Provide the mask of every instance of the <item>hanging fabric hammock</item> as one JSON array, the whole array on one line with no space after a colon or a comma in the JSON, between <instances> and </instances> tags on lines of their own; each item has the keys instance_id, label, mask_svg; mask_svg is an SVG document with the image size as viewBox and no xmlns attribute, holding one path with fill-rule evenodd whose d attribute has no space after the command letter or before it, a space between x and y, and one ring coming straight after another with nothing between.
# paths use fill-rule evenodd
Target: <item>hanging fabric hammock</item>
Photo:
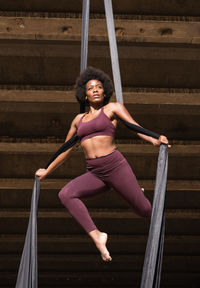
<instances>
[{"instance_id":1,"label":"hanging fabric hammock","mask_svg":"<svg viewBox=\"0 0 200 288\"><path fill-rule=\"evenodd\" d=\"M167 162L168 156L167 145L162 144L160 148L158 160L156 182L153 202L151 222L150 227L142 275L141 288L158 288L160 284L160 277L161 271L164 240L164 234L165 216L164 209L165 195L167 176ZM22 255L18 272L17 280L15 288L38 288L37 238L37 213L40 190L40 181L39 177L36 177L32 193L31 208L30 216ZM117 101L123 103L122 89L120 73L116 40L114 25L112 5L111 0L104 0L108 33L109 37L109 43L111 55L113 76ZM87 67L88 45L89 17L89 0L83 0L82 15L83 13L82 22L81 60L81 71ZM55 153L46 166L46 168L62 153L73 146L78 140L78 136L75 134L74 136L61 146L57 152ZM159 135L142 127L133 124L122 120L122 123L132 130L158 139ZM80 107L81 113L85 111L85 107Z\"/></svg>"}]
</instances>

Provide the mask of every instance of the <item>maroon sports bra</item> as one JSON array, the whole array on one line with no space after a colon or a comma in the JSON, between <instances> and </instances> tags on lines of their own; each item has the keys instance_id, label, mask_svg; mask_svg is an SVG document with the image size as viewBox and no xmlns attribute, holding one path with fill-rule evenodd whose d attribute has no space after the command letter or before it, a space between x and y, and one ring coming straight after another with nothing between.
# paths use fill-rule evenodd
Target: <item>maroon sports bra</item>
<instances>
[{"instance_id":1,"label":"maroon sports bra","mask_svg":"<svg viewBox=\"0 0 200 288\"><path fill-rule=\"evenodd\" d=\"M85 114L82 116L78 124L77 129L77 134L80 140L80 142L82 142L87 139L90 138L101 135L105 135L114 137L115 135L115 127L112 123L111 121L104 112L104 107L102 107L99 115L95 118L89 121L85 122L82 121L82 120L85 115Z\"/></svg>"}]
</instances>

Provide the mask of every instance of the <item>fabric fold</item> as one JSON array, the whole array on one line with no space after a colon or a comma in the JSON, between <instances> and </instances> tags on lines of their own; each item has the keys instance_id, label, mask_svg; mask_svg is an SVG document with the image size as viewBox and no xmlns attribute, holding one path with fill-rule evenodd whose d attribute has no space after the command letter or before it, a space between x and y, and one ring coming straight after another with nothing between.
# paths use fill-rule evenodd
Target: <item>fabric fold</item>
<instances>
[{"instance_id":1,"label":"fabric fold","mask_svg":"<svg viewBox=\"0 0 200 288\"><path fill-rule=\"evenodd\" d=\"M164 241L165 219L165 195L167 179L168 161L168 149L167 145L161 144L160 148L157 167L156 179L152 209L152 213L150 226L148 239L146 249L143 268L141 284L140 288L156 288L160 286L160 281L162 260Z\"/></svg>"},{"instance_id":2,"label":"fabric fold","mask_svg":"<svg viewBox=\"0 0 200 288\"><path fill-rule=\"evenodd\" d=\"M15 288L37 288L38 286L38 274L37 251L37 217L38 203L40 191L40 181L39 177L36 177L33 188L32 195L31 206L31 210L29 220L28 227L26 235L25 242L22 255L18 272L17 280Z\"/></svg>"}]
</instances>

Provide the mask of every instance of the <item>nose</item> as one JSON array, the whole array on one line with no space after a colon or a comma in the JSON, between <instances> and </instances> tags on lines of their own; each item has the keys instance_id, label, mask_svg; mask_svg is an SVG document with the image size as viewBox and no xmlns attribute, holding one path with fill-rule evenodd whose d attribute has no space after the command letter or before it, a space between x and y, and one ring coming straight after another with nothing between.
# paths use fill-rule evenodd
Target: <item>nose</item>
<instances>
[{"instance_id":1,"label":"nose","mask_svg":"<svg viewBox=\"0 0 200 288\"><path fill-rule=\"evenodd\" d=\"M93 94L95 92L98 92L98 87L96 86L94 86L93 90Z\"/></svg>"}]
</instances>

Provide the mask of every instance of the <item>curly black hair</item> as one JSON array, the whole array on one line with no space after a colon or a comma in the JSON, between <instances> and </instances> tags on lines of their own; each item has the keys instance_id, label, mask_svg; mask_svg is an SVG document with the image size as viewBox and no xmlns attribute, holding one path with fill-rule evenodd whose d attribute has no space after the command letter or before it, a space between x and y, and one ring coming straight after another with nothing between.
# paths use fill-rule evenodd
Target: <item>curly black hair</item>
<instances>
[{"instance_id":1,"label":"curly black hair","mask_svg":"<svg viewBox=\"0 0 200 288\"><path fill-rule=\"evenodd\" d=\"M113 86L112 82L110 78L106 73L99 69L97 69L93 67L88 67L83 71L77 79L76 82L75 86L76 94L75 94L78 101L81 105L84 105L89 106L89 103L86 99L85 101L86 93L86 85L88 81L93 80L98 80L102 83L104 90L105 95L104 100L103 106L104 105L108 104L111 97L113 93Z\"/></svg>"}]
</instances>

